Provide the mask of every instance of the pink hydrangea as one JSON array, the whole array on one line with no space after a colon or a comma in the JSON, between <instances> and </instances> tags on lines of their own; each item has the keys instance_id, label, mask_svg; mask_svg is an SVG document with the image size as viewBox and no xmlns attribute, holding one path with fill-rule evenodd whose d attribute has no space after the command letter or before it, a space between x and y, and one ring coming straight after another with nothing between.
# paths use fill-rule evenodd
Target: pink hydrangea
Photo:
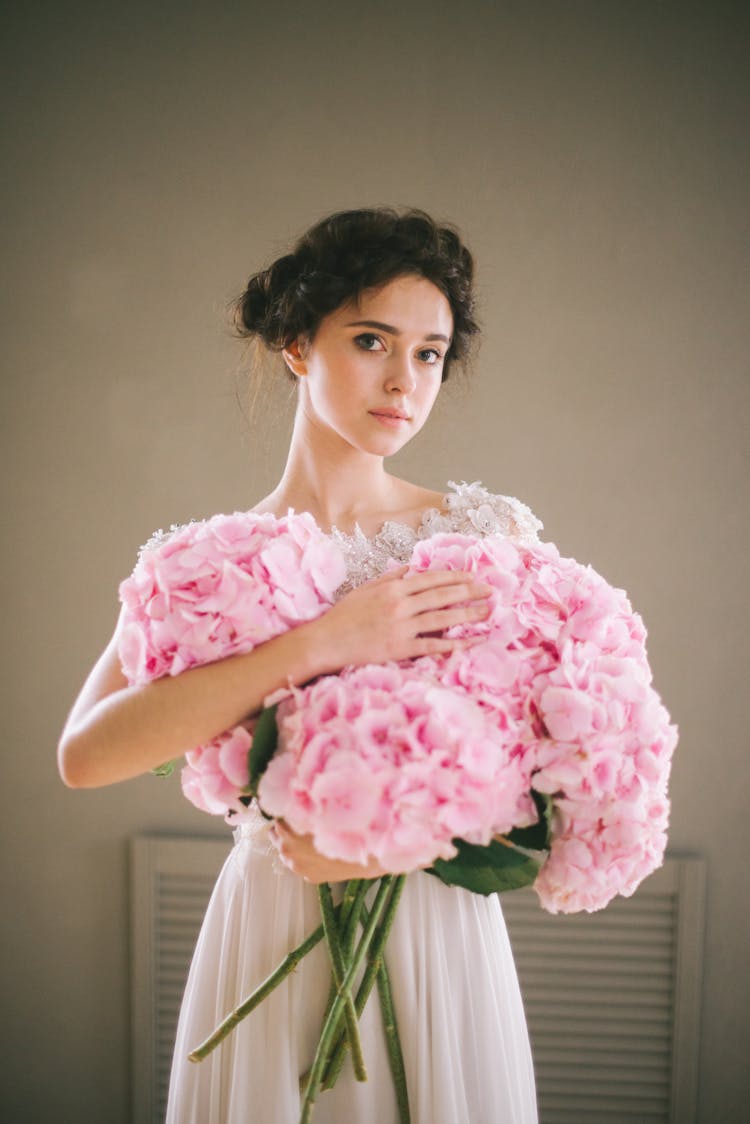
<instances>
[{"instance_id":1,"label":"pink hydrangea","mask_svg":"<svg viewBox=\"0 0 750 1124\"><path fill-rule=\"evenodd\" d=\"M241 725L219 735L204 745L186 753L186 763L181 772L182 790L187 799L201 810L211 814L226 815L230 812L234 823L239 822L248 816L247 804L240 799L248 784L248 756L252 741L250 733Z\"/></svg>"},{"instance_id":2,"label":"pink hydrangea","mask_svg":"<svg viewBox=\"0 0 750 1124\"><path fill-rule=\"evenodd\" d=\"M449 635L481 634L485 643L444 656L351 668L303 687L276 692L279 747L261 780L258 796L264 810L312 837L322 854L360 863L373 856L392 871L405 871L454 855L456 838L479 844L536 820L532 790L552 799L551 851L535 884L542 904L551 912L602 908L616 893L629 894L663 860L669 809L666 784L678 734L651 683L643 623L625 596L589 567L561 557L553 544L522 547L503 537L438 534L416 544L410 563L412 573L432 569L468 570L492 588L488 619L449 630ZM120 592L125 609L119 652L128 681L136 684L246 650L326 611L347 571L342 553L308 515L276 517L252 514L217 517L179 529L154 549L146 550ZM250 734L239 726L188 754L182 778L185 795L201 809L236 819L246 814Z\"/></svg>"},{"instance_id":3,"label":"pink hydrangea","mask_svg":"<svg viewBox=\"0 0 750 1124\"><path fill-rule=\"evenodd\" d=\"M252 513L216 516L178 528L162 542L144 550L131 576L120 584L120 597L126 611L118 651L128 682L138 684L248 650L304 621L316 618L332 604L334 593L346 576L346 564L338 547L322 533L308 513L281 517Z\"/></svg>"},{"instance_id":4,"label":"pink hydrangea","mask_svg":"<svg viewBox=\"0 0 750 1124\"><path fill-rule=\"evenodd\" d=\"M407 871L456 854L454 838L486 845L495 834L535 822L536 812L522 768L510 756L511 742L470 696L435 684L423 674L390 665L345 668L339 676L325 676L307 688L297 689L278 708L279 748L262 777L257 795L264 812L284 819L296 832L312 834L317 849L332 857L363 863L372 855L391 871Z\"/></svg>"},{"instance_id":5,"label":"pink hydrangea","mask_svg":"<svg viewBox=\"0 0 750 1124\"><path fill-rule=\"evenodd\" d=\"M466 542L462 556L456 536L438 536L419 544L412 558L413 569L447 568L466 569L493 587L490 616L480 623L450 629L451 635L486 634L487 643L440 658L422 658L418 666L458 692L467 691L504 731L515 731L514 759L520 762L530 787L553 798L551 853L534 885L542 903L550 912L600 909L616 894L631 894L642 879L663 862L668 816L667 781L678 734L652 685L645 645L646 631L623 591L610 586L594 569L561 557L553 543L524 548L496 538Z\"/></svg>"}]
</instances>

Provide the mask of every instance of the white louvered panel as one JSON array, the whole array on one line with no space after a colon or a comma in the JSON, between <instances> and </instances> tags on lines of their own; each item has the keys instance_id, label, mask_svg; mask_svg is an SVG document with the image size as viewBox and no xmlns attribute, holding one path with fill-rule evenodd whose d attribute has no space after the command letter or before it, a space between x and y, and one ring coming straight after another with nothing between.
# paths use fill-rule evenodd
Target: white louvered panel
<instances>
[{"instance_id":1,"label":"white louvered panel","mask_svg":"<svg viewBox=\"0 0 750 1124\"><path fill-rule=\"evenodd\" d=\"M133 1041L133 1119L136 1124L161 1124L164 1118L177 1020L192 955L208 901L218 872L229 851L231 841L207 839L190 840L159 837L146 837L133 840L131 853Z\"/></svg>"},{"instance_id":2,"label":"white louvered panel","mask_svg":"<svg viewBox=\"0 0 750 1124\"><path fill-rule=\"evenodd\" d=\"M620 1121L630 1124L687 1124L694 1116L694 1099L676 1091L676 1066L679 1061L683 1072L691 1065L687 1055L697 1042L697 1003L683 1004L682 1019L693 1019L695 1026L683 1030L683 1058L678 1058L676 1025L677 991L689 973L699 975L700 936L687 931L701 913L682 901L691 897L689 870L696 863L693 898L700 897L702 866L699 860L672 860L647 880L632 898L616 898L605 910L593 914L551 915L542 910L532 889L503 895L503 908L510 932L527 1015L537 1077L541 1124L616 1124Z\"/></svg>"},{"instance_id":3,"label":"white louvered panel","mask_svg":"<svg viewBox=\"0 0 750 1124\"><path fill-rule=\"evenodd\" d=\"M157 872L154 881L155 907L154 986L156 1057L157 1064L156 1085L156 1120L163 1120L165 1114L172 1055L179 1011L187 975L208 899L213 888L214 876L180 875L173 872Z\"/></svg>"}]
</instances>

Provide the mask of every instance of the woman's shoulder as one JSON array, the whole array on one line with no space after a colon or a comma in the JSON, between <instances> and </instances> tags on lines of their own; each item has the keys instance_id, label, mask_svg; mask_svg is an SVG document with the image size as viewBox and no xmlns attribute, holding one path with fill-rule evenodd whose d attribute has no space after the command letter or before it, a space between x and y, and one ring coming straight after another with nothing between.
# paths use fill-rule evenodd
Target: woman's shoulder
<instances>
[{"instance_id":1,"label":"woman's shoulder","mask_svg":"<svg viewBox=\"0 0 750 1124\"><path fill-rule=\"evenodd\" d=\"M491 492L482 482L450 481L443 499L443 507L426 512L420 532L420 538L444 531L472 534L501 534L523 544L532 544L539 541L539 533L543 527L543 523L528 506L516 497Z\"/></svg>"}]
</instances>

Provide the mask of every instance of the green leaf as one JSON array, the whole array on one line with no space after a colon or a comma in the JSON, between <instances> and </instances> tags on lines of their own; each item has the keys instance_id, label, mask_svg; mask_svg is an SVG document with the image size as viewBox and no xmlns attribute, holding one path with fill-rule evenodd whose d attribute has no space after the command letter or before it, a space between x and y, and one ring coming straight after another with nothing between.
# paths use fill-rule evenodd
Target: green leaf
<instances>
[{"instance_id":1,"label":"green leaf","mask_svg":"<svg viewBox=\"0 0 750 1124\"><path fill-rule=\"evenodd\" d=\"M551 820L553 804L551 795L539 793L532 789L532 794L538 813L538 822L528 827L522 828L515 828L506 834L509 841L521 847L532 850L549 850L551 843Z\"/></svg>"},{"instance_id":2,"label":"green leaf","mask_svg":"<svg viewBox=\"0 0 750 1124\"><path fill-rule=\"evenodd\" d=\"M278 704L261 710L252 734L252 743L248 753L248 763L249 783L246 790L253 795L257 795L257 789L260 779L268 765L276 749L278 740L278 729L276 721L276 712Z\"/></svg>"},{"instance_id":3,"label":"green leaf","mask_svg":"<svg viewBox=\"0 0 750 1124\"><path fill-rule=\"evenodd\" d=\"M435 875L448 885L457 885L476 893L484 895L516 889L533 884L541 866L541 859L493 839L488 846L475 845L456 839L454 843L459 853L450 860L436 860L428 872Z\"/></svg>"},{"instance_id":4,"label":"green leaf","mask_svg":"<svg viewBox=\"0 0 750 1124\"><path fill-rule=\"evenodd\" d=\"M152 769L151 773L158 777L167 777L172 775L180 759L178 758L166 762Z\"/></svg>"}]
</instances>

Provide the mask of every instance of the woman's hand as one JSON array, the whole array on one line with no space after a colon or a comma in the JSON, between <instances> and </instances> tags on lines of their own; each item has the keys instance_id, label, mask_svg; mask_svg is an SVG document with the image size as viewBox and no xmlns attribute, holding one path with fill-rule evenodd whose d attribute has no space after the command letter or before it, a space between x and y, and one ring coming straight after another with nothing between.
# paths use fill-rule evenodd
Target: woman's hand
<instances>
[{"instance_id":1,"label":"woman's hand","mask_svg":"<svg viewBox=\"0 0 750 1124\"><path fill-rule=\"evenodd\" d=\"M386 662L450 652L457 648L469 647L485 637L447 638L441 634L452 625L474 623L486 619L490 611L486 600L492 589L464 571L430 571L404 576L409 566L402 567L363 584L348 593L310 626L315 628L319 659L323 665L322 672L339 671L343 666Z\"/></svg>"},{"instance_id":2,"label":"woman's hand","mask_svg":"<svg viewBox=\"0 0 750 1124\"><path fill-rule=\"evenodd\" d=\"M336 882L347 881L354 878L375 879L388 873L374 858L365 866L326 857L315 849L312 835L298 835L282 820L275 820L270 829L270 836L282 862L294 873L311 883Z\"/></svg>"}]
</instances>

